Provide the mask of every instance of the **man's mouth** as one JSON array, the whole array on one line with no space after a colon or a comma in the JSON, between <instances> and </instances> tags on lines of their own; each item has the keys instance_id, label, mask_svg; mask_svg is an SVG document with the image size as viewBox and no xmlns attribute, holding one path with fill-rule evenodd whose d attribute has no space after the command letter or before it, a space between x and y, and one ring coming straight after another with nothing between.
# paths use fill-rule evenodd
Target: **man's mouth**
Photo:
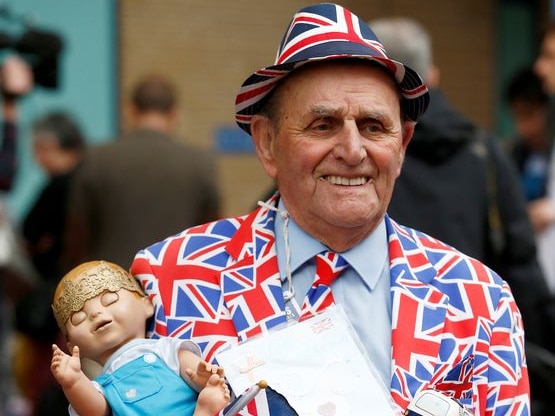
<instances>
[{"instance_id":1,"label":"man's mouth","mask_svg":"<svg viewBox=\"0 0 555 416\"><path fill-rule=\"evenodd\" d=\"M352 178L342 177L344 176L327 175L329 176L323 176L322 179L330 183L335 185L350 186L358 186L366 184L369 180L369 178L365 176L356 177Z\"/></svg>"}]
</instances>

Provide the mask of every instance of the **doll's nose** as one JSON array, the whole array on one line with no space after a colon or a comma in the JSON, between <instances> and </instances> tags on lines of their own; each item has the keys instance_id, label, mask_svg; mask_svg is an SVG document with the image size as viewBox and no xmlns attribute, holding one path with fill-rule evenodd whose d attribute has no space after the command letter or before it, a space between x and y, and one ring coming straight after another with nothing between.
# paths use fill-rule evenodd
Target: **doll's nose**
<instances>
[{"instance_id":1,"label":"doll's nose","mask_svg":"<svg viewBox=\"0 0 555 416\"><path fill-rule=\"evenodd\" d=\"M93 317L95 317L101 314L103 312L99 309L98 309L91 311L90 315Z\"/></svg>"},{"instance_id":2,"label":"doll's nose","mask_svg":"<svg viewBox=\"0 0 555 416\"><path fill-rule=\"evenodd\" d=\"M93 319L101 315L103 309L102 305L98 302L89 302L87 306L87 313L90 318Z\"/></svg>"}]
</instances>

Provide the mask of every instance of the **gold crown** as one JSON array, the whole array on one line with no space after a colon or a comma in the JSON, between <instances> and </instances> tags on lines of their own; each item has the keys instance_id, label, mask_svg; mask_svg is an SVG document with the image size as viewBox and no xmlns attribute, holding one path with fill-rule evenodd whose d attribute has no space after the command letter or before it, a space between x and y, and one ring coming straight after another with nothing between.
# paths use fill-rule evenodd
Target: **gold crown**
<instances>
[{"instance_id":1,"label":"gold crown","mask_svg":"<svg viewBox=\"0 0 555 416\"><path fill-rule=\"evenodd\" d=\"M116 292L122 289L138 293L144 297L144 294L138 282L128 273L123 269L118 266L109 264L103 261L98 262L90 262L91 267L86 268L84 272L79 273L76 277L73 277L76 269L82 268L82 265L71 271L63 277L57 288L52 307L58 325L65 335L65 325L71 314L82 309L86 301L97 296L106 291Z\"/></svg>"}]
</instances>

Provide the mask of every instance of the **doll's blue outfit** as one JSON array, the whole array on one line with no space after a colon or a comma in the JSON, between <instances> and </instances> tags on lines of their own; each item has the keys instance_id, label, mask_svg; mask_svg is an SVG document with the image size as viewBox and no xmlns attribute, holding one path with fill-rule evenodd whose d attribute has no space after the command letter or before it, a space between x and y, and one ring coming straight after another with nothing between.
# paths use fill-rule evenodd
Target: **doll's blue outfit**
<instances>
[{"instance_id":1,"label":"doll's blue outfit","mask_svg":"<svg viewBox=\"0 0 555 416\"><path fill-rule=\"evenodd\" d=\"M178 354L179 349L186 349L200 356L200 351L197 345L190 341L173 338L163 338L159 339L144 339L134 340L117 350L105 364L100 375L93 382L109 403L112 415L158 415L166 414L193 415L199 394L180 377ZM70 416L78 415L70 405Z\"/></svg>"}]
</instances>

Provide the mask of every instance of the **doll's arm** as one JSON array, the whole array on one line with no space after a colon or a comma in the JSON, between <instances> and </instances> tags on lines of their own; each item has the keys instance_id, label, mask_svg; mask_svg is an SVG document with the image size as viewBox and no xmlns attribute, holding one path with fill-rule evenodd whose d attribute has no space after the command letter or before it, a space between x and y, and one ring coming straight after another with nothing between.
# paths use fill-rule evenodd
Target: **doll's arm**
<instances>
[{"instance_id":1,"label":"doll's arm","mask_svg":"<svg viewBox=\"0 0 555 416\"><path fill-rule=\"evenodd\" d=\"M206 385L211 375L216 374L222 378L224 377L224 372L223 368L209 363L203 360L198 356L189 350L181 349L178 353L178 357L180 364L180 375L199 393Z\"/></svg>"},{"instance_id":2,"label":"doll's arm","mask_svg":"<svg viewBox=\"0 0 555 416\"><path fill-rule=\"evenodd\" d=\"M76 412L81 416L104 416L109 414L110 410L107 402L104 397L94 386L91 380L82 372L78 347L74 345L71 356L62 351L55 343L52 347L53 352L51 364L51 371L53 375L62 388L67 399Z\"/></svg>"}]
</instances>

